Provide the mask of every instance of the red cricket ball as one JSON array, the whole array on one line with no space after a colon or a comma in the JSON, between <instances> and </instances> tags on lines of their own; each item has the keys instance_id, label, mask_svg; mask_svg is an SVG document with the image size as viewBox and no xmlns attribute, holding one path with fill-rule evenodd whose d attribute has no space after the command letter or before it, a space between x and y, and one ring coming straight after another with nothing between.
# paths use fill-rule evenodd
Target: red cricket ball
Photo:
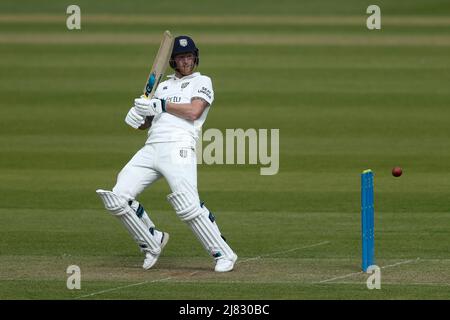
<instances>
[{"instance_id":1,"label":"red cricket ball","mask_svg":"<svg viewBox=\"0 0 450 320\"><path fill-rule=\"evenodd\" d=\"M402 168L400 167L394 167L392 170L392 174L394 177L398 177L402 175Z\"/></svg>"}]
</instances>

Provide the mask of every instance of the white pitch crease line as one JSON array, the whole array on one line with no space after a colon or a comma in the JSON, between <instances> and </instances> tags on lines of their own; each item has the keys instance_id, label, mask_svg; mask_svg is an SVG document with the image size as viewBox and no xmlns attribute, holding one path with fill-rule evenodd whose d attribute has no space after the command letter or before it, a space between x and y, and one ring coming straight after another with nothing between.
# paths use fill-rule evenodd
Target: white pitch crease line
<instances>
[{"instance_id":1,"label":"white pitch crease line","mask_svg":"<svg viewBox=\"0 0 450 320\"><path fill-rule=\"evenodd\" d=\"M122 286L117 287L100 291L96 292L90 294L77 297L74 299L79 299L89 297L100 294L113 291L131 287L152 283L164 281L172 279L172 277L168 277L166 278L153 280L151 281L147 281L133 284Z\"/></svg>"},{"instance_id":2,"label":"white pitch crease line","mask_svg":"<svg viewBox=\"0 0 450 320\"><path fill-rule=\"evenodd\" d=\"M363 274L363 271L359 271L359 272L352 273L337 277L320 281L317 283L321 283L330 282L336 280L347 278L355 275L362 274ZM416 262L420 260L420 258L415 258L417 259L414 259L403 261L390 265L380 267L380 269L382 269L394 267L399 265L406 264L413 262Z\"/></svg>"},{"instance_id":3,"label":"white pitch crease line","mask_svg":"<svg viewBox=\"0 0 450 320\"><path fill-rule=\"evenodd\" d=\"M337 277L333 278L320 281L317 283L322 283L329 282L340 279L342 279L353 276L354 275L362 274L363 272L364 271L360 271L358 272L352 273Z\"/></svg>"},{"instance_id":4,"label":"white pitch crease line","mask_svg":"<svg viewBox=\"0 0 450 320\"><path fill-rule=\"evenodd\" d=\"M389 282L383 281L382 285L393 285L412 286L438 286L442 287L450 286L450 283L441 283L433 282L435 283L425 282L413 282L409 283L403 282ZM356 282L346 281L348 282L342 281L337 283L340 284L349 285L353 285L357 284ZM288 283L290 282L285 282Z\"/></svg>"},{"instance_id":5,"label":"white pitch crease line","mask_svg":"<svg viewBox=\"0 0 450 320\"><path fill-rule=\"evenodd\" d=\"M74 299L79 299L89 297L96 295L126 288L143 285L145 284L159 282L173 279L173 277L169 277L150 281L146 281L138 283L122 286L117 287L96 292L90 294L77 297ZM235 264L239 263L242 263L253 260L259 259L262 257L280 254L294 251L309 248L318 246L330 243L330 241L325 241L323 242L322 242L306 246L291 249L283 251L275 252L254 257L239 261ZM190 274L188 276L192 276L198 273L200 271L196 271Z\"/></svg>"},{"instance_id":6,"label":"white pitch crease line","mask_svg":"<svg viewBox=\"0 0 450 320\"><path fill-rule=\"evenodd\" d=\"M380 267L381 269L393 267L400 265L409 263L414 262L416 262L420 260L419 256L418 258L405 261L396 263L394 264L381 267Z\"/></svg>"},{"instance_id":7,"label":"white pitch crease line","mask_svg":"<svg viewBox=\"0 0 450 320\"><path fill-rule=\"evenodd\" d=\"M286 253L291 252L298 250L310 248L326 244L330 243L330 241L324 241L318 243L306 246L300 247L295 248L283 251L275 252L267 254L265 254L255 257L242 260L239 261L235 264L239 263L242 263L254 260L260 259L260 258L274 255Z\"/></svg>"}]
</instances>

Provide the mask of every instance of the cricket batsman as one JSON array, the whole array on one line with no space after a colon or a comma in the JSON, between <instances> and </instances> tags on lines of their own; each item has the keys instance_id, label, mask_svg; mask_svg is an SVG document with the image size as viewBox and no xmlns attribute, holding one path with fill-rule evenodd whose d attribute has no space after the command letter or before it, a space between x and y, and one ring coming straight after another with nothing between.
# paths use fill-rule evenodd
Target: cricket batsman
<instances>
[{"instance_id":1,"label":"cricket batsman","mask_svg":"<svg viewBox=\"0 0 450 320\"><path fill-rule=\"evenodd\" d=\"M154 266L169 239L169 234L158 230L146 211L136 199L139 194L161 177L165 178L172 192L167 197L179 218L189 226L206 250L215 260L215 272L227 272L233 269L237 256L222 236L214 216L200 200L197 188L196 142L211 105L214 99L214 92L210 78L195 71L199 63L199 50L189 36L179 36L174 39L173 48L169 63L175 72L165 81L159 84L152 99L142 96L134 100L134 105L126 115L125 122L135 129L148 130L148 137L144 146L138 151L118 174L117 181L112 191L99 189L97 192L109 212L120 219L146 256L142 267L147 270Z\"/></svg>"}]
</instances>

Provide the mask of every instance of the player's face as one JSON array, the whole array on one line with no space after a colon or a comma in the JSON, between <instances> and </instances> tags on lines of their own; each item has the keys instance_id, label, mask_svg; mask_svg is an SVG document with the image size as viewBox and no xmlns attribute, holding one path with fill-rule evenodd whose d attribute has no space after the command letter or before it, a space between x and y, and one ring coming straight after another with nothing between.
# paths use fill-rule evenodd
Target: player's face
<instances>
[{"instance_id":1,"label":"player's face","mask_svg":"<svg viewBox=\"0 0 450 320\"><path fill-rule=\"evenodd\" d=\"M195 55L192 53L184 53L182 54L176 55L174 58L178 71L181 75L186 76L192 74L193 70L195 66Z\"/></svg>"}]
</instances>

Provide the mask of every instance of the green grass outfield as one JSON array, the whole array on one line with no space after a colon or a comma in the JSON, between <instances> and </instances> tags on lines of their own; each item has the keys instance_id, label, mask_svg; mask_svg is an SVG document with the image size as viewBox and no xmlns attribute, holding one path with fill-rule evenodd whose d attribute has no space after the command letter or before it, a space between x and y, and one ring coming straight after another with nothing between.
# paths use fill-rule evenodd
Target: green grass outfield
<instances>
[{"instance_id":1,"label":"green grass outfield","mask_svg":"<svg viewBox=\"0 0 450 320\"><path fill-rule=\"evenodd\" d=\"M365 27L366 9L372 1L221 1L199 1L195 6L182 1L143 1L77 2L82 8L82 31L68 31L65 26L67 1L1 1L0 12L0 299L450 299L450 3L443 1L377 1L382 11L382 30L370 31ZM201 50L200 71L212 77L216 98L204 128L280 128L280 170L276 176L260 176L259 165L199 165L199 191L240 258L233 273L214 274L212 262L189 229L177 218L164 197L170 190L163 179L139 197L159 227L171 233L171 239L154 270L141 270L142 256L122 225L105 211L94 190L113 187L117 173L145 141L145 133L131 130L123 121L129 107L143 86L164 29L192 35ZM381 290L367 290L367 275L361 274L360 205L360 173L370 167L375 173L376 262L382 273ZM73 264L81 267L81 290L66 289L66 268ZM389 174L394 165L403 166L404 174L398 179Z\"/></svg>"}]
</instances>

